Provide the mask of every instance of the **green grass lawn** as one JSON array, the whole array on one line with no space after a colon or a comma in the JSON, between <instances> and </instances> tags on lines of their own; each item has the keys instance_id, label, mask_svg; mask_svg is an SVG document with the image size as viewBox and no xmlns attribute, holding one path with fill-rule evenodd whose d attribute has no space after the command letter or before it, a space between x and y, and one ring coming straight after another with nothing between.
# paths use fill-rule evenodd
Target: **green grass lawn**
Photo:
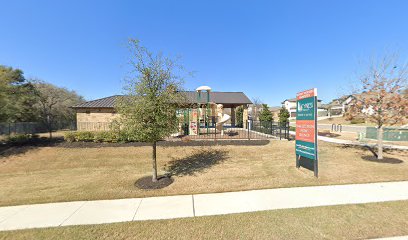
<instances>
[{"instance_id":1,"label":"green grass lawn","mask_svg":"<svg viewBox=\"0 0 408 240\"><path fill-rule=\"evenodd\" d=\"M0 232L0 239L364 239L395 236L408 235L408 201L397 201L393 202L363 204L279 210L249 213L215 216L153 221L132 222L98 225L77 226Z\"/></svg>"},{"instance_id":2,"label":"green grass lawn","mask_svg":"<svg viewBox=\"0 0 408 240\"><path fill-rule=\"evenodd\" d=\"M134 185L135 181L141 177L151 174L151 147L131 147L69 148L60 146L46 147L29 147L6 149L0 155L0 206L64 201L109 199L218 192L270 188L374 182L408 180L408 155L406 151L389 151L385 152L386 161L380 162L375 161L370 150L320 142L320 152L319 179L315 178L309 170L295 168L294 141L272 141L268 144L260 146L222 146L188 147L184 146L172 147L158 147L158 164L160 173L172 172L175 182L164 189L148 191L137 189Z\"/></svg>"}]
</instances>

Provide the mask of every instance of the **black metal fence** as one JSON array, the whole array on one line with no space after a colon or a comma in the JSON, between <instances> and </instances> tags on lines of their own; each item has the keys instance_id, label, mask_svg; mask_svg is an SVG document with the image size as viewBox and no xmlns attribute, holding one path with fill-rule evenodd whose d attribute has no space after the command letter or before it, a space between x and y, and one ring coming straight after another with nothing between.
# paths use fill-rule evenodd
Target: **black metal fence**
<instances>
[{"instance_id":1,"label":"black metal fence","mask_svg":"<svg viewBox=\"0 0 408 240\"><path fill-rule=\"evenodd\" d=\"M278 137L280 139L284 138L285 139L289 139L289 122L285 122L265 121L250 121L249 124L250 124L249 129L257 133L261 133L270 136Z\"/></svg>"},{"instance_id":2,"label":"black metal fence","mask_svg":"<svg viewBox=\"0 0 408 240\"><path fill-rule=\"evenodd\" d=\"M220 126L215 123L211 126L207 126L203 123L198 127L199 131L197 130L194 132L189 134L188 125L186 124L181 128L183 128L179 134L173 137L192 139L190 140L200 139L198 140L204 139L212 140L223 139L266 139L270 138L289 139L289 123L283 123L271 121L253 121L252 120L244 122L244 127L238 127L226 125L222 125Z\"/></svg>"},{"instance_id":3,"label":"black metal fence","mask_svg":"<svg viewBox=\"0 0 408 240\"><path fill-rule=\"evenodd\" d=\"M173 135L168 139L195 139L199 140L236 139L245 139L249 140L254 139L266 139L270 138L289 139L289 123L283 123L272 121L251 121L245 121L243 127L237 127L226 124L218 125L215 123L208 126L203 121L197 128L195 134L189 134L189 126L186 124L182 126L179 133ZM49 131L45 124L38 122L16 122L12 123L0 123L0 135L23 134L28 134L45 133ZM52 127L53 131L64 130L93 131L108 131L112 129L112 123L108 122L73 122L69 123L54 123Z\"/></svg>"}]
</instances>

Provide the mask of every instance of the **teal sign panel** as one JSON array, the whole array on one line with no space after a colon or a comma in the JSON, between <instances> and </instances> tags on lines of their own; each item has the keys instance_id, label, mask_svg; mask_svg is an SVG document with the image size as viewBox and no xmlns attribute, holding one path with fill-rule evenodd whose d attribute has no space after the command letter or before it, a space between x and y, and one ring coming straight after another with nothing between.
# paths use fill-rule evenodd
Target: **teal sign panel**
<instances>
[{"instance_id":1,"label":"teal sign panel","mask_svg":"<svg viewBox=\"0 0 408 240\"><path fill-rule=\"evenodd\" d=\"M315 144L310 142L306 142L298 140L296 140L296 154L309 159L316 160L316 153Z\"/></svg>"},{"instance_id":2,"label":"teal sign panel","mask_svg":"<svg viewBox=\"0 0 408 240\"><path fill-rule=\"evenodd\" d=\"M297 101L297 115L296 120L315 120L315 97L310 97L308 98L302 99Z\"/></svg>"}]
</instances>

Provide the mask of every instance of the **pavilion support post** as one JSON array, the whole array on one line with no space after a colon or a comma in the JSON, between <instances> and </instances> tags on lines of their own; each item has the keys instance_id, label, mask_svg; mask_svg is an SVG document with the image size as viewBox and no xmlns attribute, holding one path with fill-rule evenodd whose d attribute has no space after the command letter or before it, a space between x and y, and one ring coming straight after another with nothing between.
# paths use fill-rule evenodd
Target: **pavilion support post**
<instances>
[{"instance_id":1,"label":"pavilion support post","mask_svg":"<svg viewBox=\"0 0 408 240\"><path fill-rule=\"evenodd\" d=\"M236 122L235 118L236 120L235 111L235 107L231 107L231 126L234 127L235 127Z\"/></svg>"}]
</instances>

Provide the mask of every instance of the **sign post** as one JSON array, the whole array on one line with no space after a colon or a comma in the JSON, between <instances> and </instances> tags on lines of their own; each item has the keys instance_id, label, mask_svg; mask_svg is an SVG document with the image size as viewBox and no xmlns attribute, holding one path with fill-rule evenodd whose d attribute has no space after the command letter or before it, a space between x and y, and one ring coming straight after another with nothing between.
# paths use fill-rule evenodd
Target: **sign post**
<instances>
[{"instance_id":1,"label":"sign post","mask_svg":"<svg viewBox=\"0 0 408 240\"><path fill-rule=\"evenodd\" d=\"M318 152L317 135L318 137L317 128L317 88L307 90L297 94L296 128L296 145L295 149L296 155L296 167L298 168L303 167L308 169L314 171L315 177L318 177Z\"/></svg>"}]
</instances>

